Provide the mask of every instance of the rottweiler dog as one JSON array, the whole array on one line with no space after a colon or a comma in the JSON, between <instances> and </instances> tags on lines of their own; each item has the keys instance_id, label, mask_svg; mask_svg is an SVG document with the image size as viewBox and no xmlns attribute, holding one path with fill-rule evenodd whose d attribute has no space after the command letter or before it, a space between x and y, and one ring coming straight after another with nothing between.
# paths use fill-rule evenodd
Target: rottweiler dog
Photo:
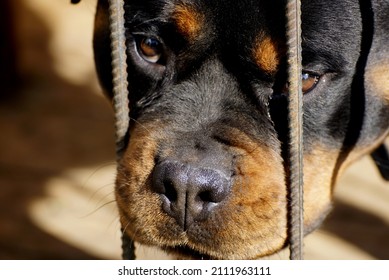
<instances>
[{"instance_id":1,"label":"rottweiler dog","mask_svg":"<svg viewBox=\"0 0 389 280\"><path fill-rule=\"evenodd\" d=\"M288 186L286 180L289 169L287 111L288 94L285 28L285 0L127 0L125 4L125 13L131 121L124 154L119 163L116 186L116 196L122 225L127 235L137 242L158 247L185 257L219 259L253 259L275 253L288 243ZM304 221L307 234L318 227L330 209L333 189L338 177L350 163L380 146L388 133L389 123L389 0L302 0L303 111L305 204ZM112 98L112 80L107 0L98 0L94 39L95 60L100 80L108 96Z\"/></svg>"}]
</instances>

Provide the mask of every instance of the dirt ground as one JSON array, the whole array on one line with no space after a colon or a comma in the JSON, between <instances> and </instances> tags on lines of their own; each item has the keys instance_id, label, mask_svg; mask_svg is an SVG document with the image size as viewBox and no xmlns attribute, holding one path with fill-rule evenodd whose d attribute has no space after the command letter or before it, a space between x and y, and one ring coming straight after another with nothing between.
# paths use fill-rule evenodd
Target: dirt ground
<instances>
[{"instance_id":1,"label":"dirt ground","mask_svg":"<svg viewBox=\"0 0 389 280\"><path fill-rule=\"evenodd\" d=\"M69 1L25 0L8 1L13 5L16 40L16 55L19 78L15 89L0 92L0 259L120 259L120 237L115 205L112 194L115 170L113 118L110 105L102 95L95 75L91 42L95 0L84 0L80 5L72 6ZM349 169L339 182L336 190L335 209L320 230L306 238L306 259L389 259L389 184L381 179L370 158L366 157ZM165 258L152 249L138 249L138 255L142 258ZM286 254L281 253L273 257L279 259L286 258Z\"/></svg>"}]
</instances>

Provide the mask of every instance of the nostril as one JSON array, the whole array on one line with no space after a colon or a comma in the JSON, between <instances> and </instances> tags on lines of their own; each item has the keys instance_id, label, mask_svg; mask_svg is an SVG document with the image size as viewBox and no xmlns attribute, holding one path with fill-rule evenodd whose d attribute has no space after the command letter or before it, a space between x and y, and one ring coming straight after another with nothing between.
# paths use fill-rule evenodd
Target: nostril
<instances>
[{"instance_id":1,"label":"nostril","mask_svg":"<svg viewBox=\"0 0 389 280\"><path fill-rule=\"evenodd\" d=\"M177 223L184 228L188 227L194 222L206 219L210 213L226 199L231 189L231 177L227 176L222 170L200 167L170 160L166 160L156 164L153 172L151 190L160 195L162 209L167 214L176 219Z\"/></svg>"},{"instance_id":2,"label":"nostril","mask_svg":"<svg viewBox=\"0 0 389 280\"><path fill-rule=\"evenodd\" d=\"M198 199L199 197L200 201L205 202L216 202L213 196L211 191L203 191L198 194Z\"/></svg>"},{"instance_id":3,"label":"nostril","mask_svg":"<svg viewBox=\"0 0 389 280\"><path fill-rule=\"evenodd\" d=\"M177 192L174 183L170 178L167 178L163 180L164 192L163 194L169 199L169 201L173 202L177 201Z\"/></svg>"},{"instance_id":4,"label":"nostril","mask_svg":"<svg viewBox=\"0 0 389 280\"><path fill-rule=\"evenodd\" d=\"M208 202L217 203L221 202L225 199L229 192L230 188L230 179L225 175L219 171L212 169L198 169L194 174L196 175L191 182L194 189L197 193L197 198L203 202Z\"/></svg>"}]
</instances>

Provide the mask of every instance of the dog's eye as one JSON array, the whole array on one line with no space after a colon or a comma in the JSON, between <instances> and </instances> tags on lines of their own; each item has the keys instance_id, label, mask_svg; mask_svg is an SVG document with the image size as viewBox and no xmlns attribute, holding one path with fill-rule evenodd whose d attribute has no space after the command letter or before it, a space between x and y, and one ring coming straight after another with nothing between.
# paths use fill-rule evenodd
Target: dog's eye
<instances>
[{"instance_id":1,"label":"dog's eye","mask_svg":"<svg viewBox=\"0 0 389 280\"><path fill-rule=\"evenodd\" d=\"M304 95L314 89L320 80L320 75L308 72L303 72L302 75L302 91ZM284 94L288 94L289 90L289 86L288 83L286 83L282 91Z\"/></svg>"},{"instance_id":2,"label":"dog's eye","mask_svg":"<svg viewBox=\"0 0 389 280\"><path fill-rule=\"evenodd\" d=\"M320 79L320 76L318 75L306 72L303 72L302 75L302 91L304 94L307 93L315 88Z\"/></svg>"},{"instance_id":3,"label":"dog's eye","mask_svg":"<svg viewBox=\"0 0 389 280\"><path fill-rule=\"evenodd\" d=\"M150 63L158 63L160 60L162 56L163 51L163 47L161 42L155 38L151 37L144 37L139 41L138 46L139 55L146 61Z\"/></svg>"}]
</instances>

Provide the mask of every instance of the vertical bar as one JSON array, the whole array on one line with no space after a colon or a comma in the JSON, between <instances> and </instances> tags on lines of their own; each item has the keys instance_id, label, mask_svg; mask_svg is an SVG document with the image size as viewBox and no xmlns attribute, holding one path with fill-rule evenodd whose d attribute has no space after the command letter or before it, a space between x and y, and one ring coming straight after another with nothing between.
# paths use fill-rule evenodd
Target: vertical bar
<instances>
[{"instance_id":1,"label":"vertical bar","mask_svg":"<svg viewBox=\"0 0 389 280\"><path fill-rule=\"evenodd\" d=\"M125 31L124 22L124 4L123 0L109 0L111 37L112 62L113 84L113 103L115 112L116 124L116 136L117 152L119 159L122 154L125 145L124 141L129 127L129 109L128 92L127 69L127 63Z\"/></svg>"},{"instance_id":2,"label":"vertical bar","mask_svg":"<svg viewBox=\"0 0 389 280\"><path fill-rule=\"evenodd\" d=\"M110 20L112 63L113 85L113 104L115 112L116 126L116 144L117 160L119 161L123 153L125 146L125 138L128 132L129 126L129 109L127 64L126 45L124 18L124 0L109 0ZM134 246L134 242L127 236L125 232L122 232L122 239L123 259L135 259Z\"/></svg>"},{"instance_id":3,"label":"vertical bar","mask_svg":"<svg viewBox=\"0 0 389 280\"><path fill-rule=\"evenodd\" d=\"M287 15L287 35L288 57L289 100L289 121L290 141L289 145L290 165L290 176L289 180L290 193L289 218L290 258L292 260L303 259L303 244L304 230L303 225L304 221L303 212L303 133L302 118L303 114L302 105L301 64L302 60L301 53L301 0L288 0L286 9Z\"/></svg>"}]
</instances>

